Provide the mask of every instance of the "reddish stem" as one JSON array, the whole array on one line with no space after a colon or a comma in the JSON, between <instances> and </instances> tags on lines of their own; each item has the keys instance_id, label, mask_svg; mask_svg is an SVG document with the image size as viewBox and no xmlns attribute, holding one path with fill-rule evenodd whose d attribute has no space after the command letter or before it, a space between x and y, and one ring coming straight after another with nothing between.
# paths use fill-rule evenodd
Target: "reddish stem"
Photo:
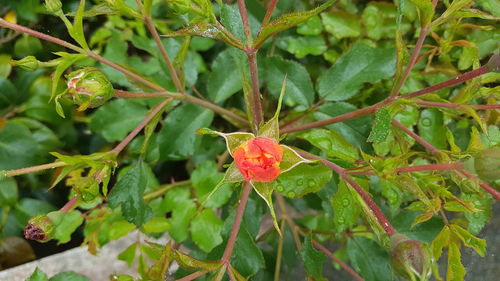
<instances>
[{"instance_id":1,"label":"reddish stem","mask_svg":"<svg viewBox=\"0 0 500 281\"><path fill-rule=\"evenodd\" d=\"M273 13L278 3L278 0L270 0L267 6L266 13L263 20L261 24L261 29L269 23Z\"/></svg>"},{"instance_id":2,"label":"reddish stem","mask_svg":"<svg viewBox=\"0 0 500 281\"><path fill-rule=\"evenodd\" d=\"M204 270L200 270L202 271L195 272L191 274L177 280L178 281L188 281L193 280L204 275L208 273L210 271Z\"/></svg>"},{"instance_id":3,"label":"reddish stem","mask_svg":"<svg viewBox=\"0 0 500 281\"><path fill-rule=\"evenodd\" d=\"M248 18L248 15L245 3L245 0L238 0L238 4L239 10L243 25L244 31L246 38L247 42L247 46L251 46L252 44L252 37L251 30Z\"/></svg>"},{"instance_id":4,"label":"reddish stem","mask_svg":"<svg viewBox=\"0 0 500 281\"><path fill-rule=\"evenodd\" d=\"M313 159L321 161L320 162L334 171L345 181L353 188L354 188L371 210L386 233L391 236L397 232L392 225L388 220L383 213L370 196L361 186L350 177L346 173L345 169L333 163L318 156L302 151L297 151L302 157Z\"/></svg>"},{"instance_id":5,"label":"reddish stem","mask_svg":"<svg viewBox=\"0 0 500 281\"><path fill-rule=\"evenodd\" d=\"M431 86L421 90L400 96L402 98L408 99L423 95L429 93L445 88L453 86L482 75L487 73L490 71L487 65L484 65L479 68L465 73L461 75Z\"/></svg>"},{"instance_id":6,"label":"reddish stem","mask_svg":"<svg viewBox=\"0 0 500 281\"><path fill-rule=\"evenodd\" d=\"M472 179L477 180L482 188L493 196L496 200L500 200L500 192L499 192L477 177L469 172L463 169L462 169L458 171L470 179Z\"/></svg>"},{"instance_id":7,"label":"reddish stem","mask_svg":"<svg viewBox=\"0 0 500 281\"><path fill-rule=\"evenodd\" d=\"M330 252L329 250L318 242L314 240L312 240L313 245L319 250L323 252L325 254L334 262L338 264L356 280L359 281L366 281L362 277L349 266Z\"/></svg>"},{"instance_id":8,"label":"reddish stem","mask_svg":"<svg viewBox=\"0 0 500 281\"><path fill-rule=\"evenodd\" d=\"M34 166L18 169L15 170L1 171L0 172L3 172L5 177L11 177L29 173L37 172L49 169L52 169L60 167L65 166L68 164L66 163L61 161L57 161L57 162L45 164ZM0 178L1 180L2 176L0 173Z\"/></svg>"},{"instance_id":9,"label":"reddish stem","mask_svg":"<svg viewBox=\"0 0 500 281\"><path fill-rule=\"evenodd\" d=\"M258 71L256 55L255 51L247 53L248 60L250 69L250 73L252 85L252 112L254 123L258 128L263 119L263 115L262 104L260 95L258 75Z\"/></svg>"},{"instance_id":10,"label":"reddish stem","mask_svg":"<svg viewBox=\"0 0 500 281\"><path fill-rule=\"evenodd\" d=\"M61 213L68 213L74 206L77 202L78 200L77 196L75 196L66 203L60 210Z\"/></svg>"},{"instance_id":11,"label":"reddish stem","mask_svg":"<svg viewBox=\"0 0 500 281\"><path fill-rule=\"evenodd\" d=\"M141 123L131 132L114 148L109 152L114 153L119 154L133 139L149 122L150 120L172 100L172 98L167 98L159 104L152 109L151 111Z\"/></svg>"},{"instance_id":12,"label":"reddish stem","mask_svg":"<svg viewBox=\"0 0 500 281\"><path fill-rule=\"evenodd\" d=\"M243 190L237 210L235 218L230 235L225 250L221 259L221 261L227 265L230 265L230 260L234 247L241 223L243 218L244 212L250 193L252 189L252 185L250 183L246 183Z\"/></svg>"},{"instance_id":13,"label":"reddish stem","mask_svg":"<svg viewBox=\"0 0 500 281\"><path fill-rule=\"evenodd\" d=\"M440 151L421 137L419 136L396 120L392 120L392 123L399 128L409 135L428 150L432 152L433 153L437 153Z\"/></svg>"}]
</instances>

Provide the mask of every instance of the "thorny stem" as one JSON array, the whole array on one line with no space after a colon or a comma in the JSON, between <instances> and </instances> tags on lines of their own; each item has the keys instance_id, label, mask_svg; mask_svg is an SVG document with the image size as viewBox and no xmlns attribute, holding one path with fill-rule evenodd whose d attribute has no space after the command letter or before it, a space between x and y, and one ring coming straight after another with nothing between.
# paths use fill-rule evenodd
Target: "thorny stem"
<instances>
[{"instance_id":1,"label":"thorny stem","mask_svg":"<svg viewBox=\"0 0 500 281\"><path fill-rule=\"evenodd\" d=\"M3 172L5 177L11 177L29 173L37 172L49 169L52 169L65 166L67 165L67 163L59 161L56 162L40 165L29 167L13 170L5 171Z\"/></svg>"},{"instance_id":2,"label":"thorny stem","mask_svg":"<svg viewBox=\"0 0 500 281\"><path fill-rule=\"evenodd\" d=\"M396 232L392 225L385 216L367 192L358 184L346 173L345 169L333 163L318 156L302 151L297 151L302 157L318 160L323 164L331 169L335 172L355 190L361 197L371 210L386 233L390 236L396 233Z\"/></svg>"},{"instance_id":3,"label":"thorny stem","mask_svg":"<svg viewBox=\"0 0 500 281\"><path fill-rule=\"evenodd\" d=\"M482 188L493 196L496 200L500 200L500 192L499 192L489 185L469 172L463 169L459 170L457 170L465 176L471 179L477 180Z\"/></svg>"},{"instance_id":4,"label":"thorny stem","mask_svg":"<svg viewBox=\"0 0 500 281\"><path fill-rule=\"evenodd\" d=\"M251 31L250 24L248 19L248 15L245 3L245 0L238 0L238 3L239 11L242 21L245 35L246 39L247 46L251 46L253 41Z\"/></svg>"},{"instance_id":5,"label":"thorny stem","mask_svg":"<svg viewBox=\"0 0 500 281\"><path fill-rule=\"evenodd\" d=\"M422 138L399 122L397 120L393 119L392 122L394 125L402 130L407 134L413 138L419 143L434 154L439 152L440 150L435 147Z\"/></svg>"},{"instance_id":6,"label":"thorny stem","mask_svg":"<svg viewBox=\"0 0 500 281\"><path fill-rule=\"evenodd\" d=\"M222 262L226 264L228 271L231 257L239 230L243 217L245 208L251 191L253 186L249 183L245 183L243 191L240 200L235 217L231 232L225 250L221 259Z\"/></svg>"},{"instance_id":7,"label":"thorny stem","mask_svg":"<svg viewBox=\"0 0 500 281\"><path fill-rule=\"evenodd\" d=\"M152 118L168 104L172 99L173 98L167 98L159 104L152 109L151 111L141 123L131 132L114 148L110 151L112 153L119 154L133 139L149 122Z\"/></svg>"},{"instance_id":8,"label":"thorny stem","mask_svg":"<svg viewBox=\"0 0 500 281\"><path fill-rule=\"evenodd\" d=\"M152 35L154 40L167 67L171 76L173 82L178 92L184 95L186 95L184 88L174 67L164 46L161 41L159 34L153 23L150 15L145 15L144 19L149 30Z\"/></svg>"}]
</instances>

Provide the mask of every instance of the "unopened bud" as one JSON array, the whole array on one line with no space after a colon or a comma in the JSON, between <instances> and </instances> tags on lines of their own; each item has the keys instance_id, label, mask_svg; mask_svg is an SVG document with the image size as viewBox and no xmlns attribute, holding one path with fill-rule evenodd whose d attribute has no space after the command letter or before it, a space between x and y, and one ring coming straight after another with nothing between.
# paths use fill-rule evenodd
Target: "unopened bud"
<instances>
[{"instance_id":1,"label":"unopened bud","mask_svg":"<svg viewBox=\"0 0 500 281\"><path fill-rule=\"evenodd\" d=\"M474 167L477 174L481 179L488 181L495 181L500 179L500 146L496 146L482 151L475 155L474 160Z\"/></svg>"},{"instance_id":2,"label":"unopened bud","mask_svg":"<svg viewBox=\"0 0 500 281\"><path fill-rule=\"evenodd\" d=\"M39 65L39 63L37 59L33 56L28 56L18 60L11 60L10 64L13 66L17 66L26 71L31 72L32 72L38 69Z\"/></svg>"},{"instance_id":3,"label":"unopened bud","mask_svg":"<svg viewBox=\"0 0 500 281\"><path fill-rule=\"evenodd\" d=\"M400 234L394 234L391 238L391 263L394 270L403 277L409 280L427 280L430 274L432 260L430 250L427 244L416 240L412 240L405 236Z\"/></svg>"},{"instance_id":4,"label":"unopened bud","mask_svg":"<svg viewBox=\"0 0 500 281\"><path fill-rule=\"evenodd\" d=\"M111 83L103 72L95 68L89 67L72 72L67 75L67 82L68 92L72 97L75 104L79 105L78 111L82 111L88 108L98 107L114 96L114 91Z\"/></svg>"},{"instance_id":5,"label":"unopened bud","mask_svg":"<svg viewBox=\"0 0 500 281\"><path fill-rule=\"evenodd\" d=\"M47 9L50 13L55 13L61 10L62 8L62 4L60 0L45 0L45 5Z\"/></svg>"},{"instance_id":6,"label":"unopened bud","mask_svg":"<svg viewBox=\"0 0 500 281\"><path fill-rule=\"evenodd\" d=\"M24 230L24 235L26 239L34 240L40 242L46 242L50 240L53 236L55 231L55 227L51 219L46 215L42 214L31 218L28 223Z\"/></svg>"}]
</instances>

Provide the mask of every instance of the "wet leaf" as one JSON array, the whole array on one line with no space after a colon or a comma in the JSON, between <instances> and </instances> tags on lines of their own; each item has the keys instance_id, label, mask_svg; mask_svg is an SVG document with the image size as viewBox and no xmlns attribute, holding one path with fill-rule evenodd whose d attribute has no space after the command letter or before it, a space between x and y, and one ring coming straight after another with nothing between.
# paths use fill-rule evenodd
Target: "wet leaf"
<instances>
[{"instance_id":1,"label":"wet leaf","mask_svg":"<svg viewBox=\"0 0 500 281\"><path fill-rule=\"evenodd\" d=\"M321 251L316 250L312 244L312 235L309 235L305 238L303 246L305 248L301 252L302 261L304 262L304 266L308 274L312 275L315 278L319 280L323 280L322 273L323 265L327 259L324 253L320 252Z\"/></svg>"},{"instance_id":2,"label":"wet leaf","mask_svg":"<svg viewBox=\"0 0 500 281\"><path fill-rule=\"evenodd\" d=\"M300 164L289 171L280 175L276 180L277 183L276 188L277 191L290 198L299 198L309 193L320 191L325 184L329 182L332 176L332 171L327 167L323 165Z\"/></svg>"}]
</instances>

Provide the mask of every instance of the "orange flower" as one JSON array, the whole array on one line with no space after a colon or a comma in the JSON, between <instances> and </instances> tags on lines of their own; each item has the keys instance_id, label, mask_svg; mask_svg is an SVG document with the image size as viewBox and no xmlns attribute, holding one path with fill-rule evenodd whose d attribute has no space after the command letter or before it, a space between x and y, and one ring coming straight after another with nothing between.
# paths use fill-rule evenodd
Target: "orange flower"
<instances>
[{"instance_id":1,"label":"orange flower","mask_svg":"<svg viewBox=\"0 0 500 281\"><path fill-rule=\"evenodd\" d=\"M279 167L283 154L283 148L278 143L271 139L259 137L256 137L240 145L234 152L234 157L236 165L244 177L246 181L254 180L260 182L268 182L272 181L278 177L280 173L280 169Z\"/></svg>"}]
</instances>

